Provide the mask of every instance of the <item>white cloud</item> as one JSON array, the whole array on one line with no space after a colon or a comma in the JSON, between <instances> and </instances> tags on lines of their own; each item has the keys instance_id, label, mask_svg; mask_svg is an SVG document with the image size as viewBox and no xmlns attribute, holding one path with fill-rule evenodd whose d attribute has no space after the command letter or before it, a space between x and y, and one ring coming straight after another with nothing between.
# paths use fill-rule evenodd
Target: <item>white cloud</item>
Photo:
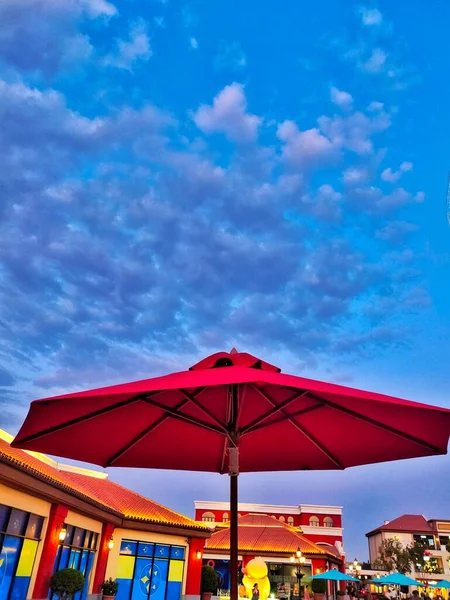
<instances>
[{"instance_id":1,"label":"white cloud","mask_svg":"<svg viewBox=\"0 0 450 600\"><path fill-rule=\"evenodd\" d=\"M323 116L318 119L319 123L320 129L331 141L336 148L342 148L362 155L367 154L371 154L373 150L372 135L385 130L390 127L391 122L388 114L384 111L380 111L373 116L370 117L361 112L356 112L348 116L336 116L332 118Z\"/></svg>"},{"instance_id":2,"label":"white cloud","mask_svg":"<svg viewBox=\"0 0 450 600\"><path fill-rule=\"evenodd\" d=\"M368 26L376 26L381 24L383 20L383 15L378 9L374 8L360 7L358 11L362 21L363 25Z\"/></svg>"},{"instance_id":3,"label":"white cloud","mask_svg":"<svg viewBox=\"0 0 450 600\"><path fill-rule=\"evenodd\" d=\"M401 163L401 164L398 170L393 172L391 168L385 169L381 174L381 179L387 182L395 183L399 180L403 173L409 172L413 169L413 165L411 162L405 161Z\"/></svg>"},{"instance_id":4,"label":"white cloud","mask_svg":"<svg viewBox=\"0 0 450 600\"><path fill-rule=\"evenodd\" d=\"M366 169L360 168L351 167L344 170L343 175L343 182L348 185L355 185L360 184L368 180L368 173Z\"/></svg>"},{"instance_id":5,"label":"white cloud","mask_svg":"<svg viewBox=\"0 0 450 600\"><path fill-rule=\"evenodd\" d=\"M341 107L350 107L353 101L353 97L347 92L340 90L333 86L330 91L331 101L335 104Z\"/></svg>"},{"instance_id":6,"label":"white cloud","mask_svg":"<svg viewBox=\"0 0 450 600\"><path fill-rule=\"evenodd\" d=\"M316 128L300 131L294 122L287 120L279 125L277 131L277 137L285 143L283 147L283 158L289 162L301 165L329 158L336 152L331 141Z\"/></svg>"},{"instance_id":7,"label":"white cloud","mask_svg":"<svg viewBox=\"0 0 450 600\"><path fill-rule=\"evenodd\" d=\"M111 3L106 0L80 0L85 9L88 14L93 18L102 16L109 17L115 16L118 12L116 7Z\"/></svg>"},{"instance_id":8,"label":"white cloud","mask_svg":"<svg viewBox=\"0 0 450 600\"><path fill-rule=\"evenodd\" d=\"M206 105L202 105L197 111L194 116L194 121L199 128L206 133L211 133L218 132L223 133L230 139L234 141L250 141L256 139L261 121L261 117L247 113L247 103L243 86L237 82L227 86L214 98L212 106Z\"/></svg>"},{"instance_id":9,"label":"white cloud","mask_svg":"<svg viewBox=\"0 0 450 600\"><path fill-rule=\"evenodd\" d=\"M131 26L128 40L123 40L119 39L117 42L117 50L114 55L110 55L105 59L106 64L119 68L131 70L135 62L140 61L147 61L152 57L152 52L147 25L143 20L139 20Z\"/></svg>"},{"instance_id":10,"label":"white cloud","mask_svg":"<svg viewBox=\"0 0 450 600\"><path fill-rule=\"evenodd\" d=\"M378 73L383 70L386 63L388 57L387 53L383 50L378 47L373 49L371 55L366 61L361 64L361 68L366 71L372 73Z\"/></svg>"},{"instance_id":11,"label":"white cloud","mask_svg":"<svg viewBox=\"0 0 450 600\"><path fill-rule=\"evenodd\" d=\"M190 46L194 49L198 49L199 46L198 41L195 37L191 37L190 40Z\"/></svg>"}]
</instances>

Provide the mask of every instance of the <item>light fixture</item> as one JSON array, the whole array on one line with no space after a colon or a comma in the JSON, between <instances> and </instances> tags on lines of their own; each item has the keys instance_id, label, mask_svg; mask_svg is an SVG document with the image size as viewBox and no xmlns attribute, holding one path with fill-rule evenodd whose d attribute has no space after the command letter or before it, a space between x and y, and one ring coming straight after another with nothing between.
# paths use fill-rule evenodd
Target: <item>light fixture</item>
<instances>
[{"instance_id":1,"label":"light fixture","mask_svg":"<svg viewBox=\"0 0 450 600\"><path fill-rule=\"evenodd\" d=\"M115 544L112 534L108 542L108 549L111 550L114 548L114 544Z\"/></svg>"},{"instance_id":2,"label":"light fixture","mask_svg":"<svg viewBox=\"0 0 450 600\"><path fill-rule=\"evenodd\" d=\"M290 557L290 562L293 563L295 562L295 558L292 554Z\"/></svg>"},{"instance_id":3,"label":"light fixture","mask_svg":"<svg viewBox=\"0 0 450 600\"><path fill-rule=\"evenodd\" d=\"M65 525L63 523L59 532L59 539L62 543L64 541L67 535L67 529Z\"/></svg>"},{"instance_id":4,"label":"light fixture","mask_svg":"<svg viewBox=\"0 0 450 600\"><path fill-rule=\"evenodd\" d=\"M302 557L302 553L299 547L296 552L296 556L297 558L301 558Z\"/></svg>"},{"instance_id":5,"label":"light fixture","mask_svg":"<svg viewBox=\"0 0 450 600\"><path fill-rule=\"evenodd\" d=\"M197 560L201 560L202 558L202 554L201 550L197 550L196 555Z\"/></svg>"}]
</instances>

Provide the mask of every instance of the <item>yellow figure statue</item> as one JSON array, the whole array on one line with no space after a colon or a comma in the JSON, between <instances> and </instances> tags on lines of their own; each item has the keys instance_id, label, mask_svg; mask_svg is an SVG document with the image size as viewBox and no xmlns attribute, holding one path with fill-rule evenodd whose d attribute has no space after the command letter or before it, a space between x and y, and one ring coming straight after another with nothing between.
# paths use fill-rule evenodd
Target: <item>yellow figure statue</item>
<instances>
[{"instance_id":1,"label":"yellow figure statue","mask_svg":"<svg viewBox=\"0 0 450 600\"><path fill-rule=\"evenodd\" d=\"M254 600L267 600L270 593L270 582L268 576L268 569L266 563L260 558L256 558L249 561L243 571L244 576L242 582L245 587L247 598Z\"/></svg>"}]
</instances>

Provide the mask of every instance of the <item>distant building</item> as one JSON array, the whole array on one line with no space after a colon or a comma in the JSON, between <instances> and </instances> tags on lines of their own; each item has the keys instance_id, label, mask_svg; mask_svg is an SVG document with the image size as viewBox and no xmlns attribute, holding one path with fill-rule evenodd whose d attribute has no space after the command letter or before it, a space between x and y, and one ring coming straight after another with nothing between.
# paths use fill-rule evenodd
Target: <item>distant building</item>
<instances>
[{"instance_id":1,"label":"distant building","mask_svg":"<svg viewBox=\"0 0 450 600\"><path fill-rule=\"evenodd\" d=\"M296 586L296 568L291 561L291 557L299 548L305 559L301 573L306 576L330 569L344 570L345 561L343 545L342 507L309 505L285 506L260 504L240 503L238 507L239 513L239 559L244 566L252 558L260 556L268 563L270 581ZM229 527L229 504L225 502L215 502L195 501L195 520L214 526L216 530L206 542L204 553L204 563L213 566L219 574L224 588L228 589Z\"/></svg>"},{"instance_id":2,"label":"distant building","mask_svg":"<svg viewBox=\"0 0 450 600\"><path fill-rule=\"evenodd\" d=\"M424 569L416 565L410 574L420 581L427 582L431 580L448 579L450 575L450 519L427 519L422 515L410 515L406 514L393 520L384 522L384 524L366 534L368 539L370 562L373 567L379 555L379 549L382 542L387 539L394 538L398 540L405 546L410 545L417 541L423 544L427 552L428 563L432 566L432 572L427 572L427 565Z\"/></svg>"}]
</instances>

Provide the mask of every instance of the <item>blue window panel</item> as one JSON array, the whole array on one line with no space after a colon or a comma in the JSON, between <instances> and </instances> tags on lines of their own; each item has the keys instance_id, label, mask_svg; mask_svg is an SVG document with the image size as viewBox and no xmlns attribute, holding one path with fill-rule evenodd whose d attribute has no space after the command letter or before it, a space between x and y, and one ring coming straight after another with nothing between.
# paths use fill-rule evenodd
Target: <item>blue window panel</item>
<instances>
[{"instance_id":1,"label":"blue window panel","mask_svg":"<svg viewBox=\"0 0 450 600\"><path fill-rule=\"evenodd\" d=\"M138 550L137 552L138 556L148 557L152 557L153 556L154 548L154 544L152 543L139 543L138 546Z\"/></svg>"},{"instance_id":2,"label":"blue window panel","mask_svg":"<svg viewBox=\"0 0 450 600\"><path fill-rule=\"evenodd\" d=\"M168 583L166 596L166 600L180 600L181 596L182 589L182 585L181 582L173 582L169 581Z\"/></svg>"},{"instance_id":3,"label":"blue window panel","mask_svg":"<svg viewBox=\"0 0 450 600\"><path fill-rule=\"evenodd\" d=\"M68 564L68 568L72 568L77 569L79 568L79 563L81 554L81 550L76 550L72 548L70 552L70 555Z\"/></svg>"},{"instance_id":4,"label":"blue window panel","mask_svg":"<svg viewBox=\"0 0 450 600\"><path fill-rule=\"evenodd\" d=\"M155 550L155 558L169 558L170 548L170 546L162 545L156 545Z\"/></svg>"},{"instance_id":5,"label":"blue window panel","mask_svg":"<svg viewBox=\"0 0 450 600\"><path fill-rule=\"evenodd\" d=\"M135 542L130 541L126 540L122 540L120 550L120 554L131 555L136 555L137 553L137 543Z\"/></svg>"},{"instance_id":6,"label":"blue window panel","mask_svg":"<svg viewBox=\"0 0 450 600\"><path fill-rule=\"evenodd\" d=\"M18 538L10 536L5 536L2 549L0 556L0 600L7 600L10 590L13 578L15 574L16 568L18 562L22 540Z\"/></svg>"},{"instance_id":7,"label":"blue window panel","mask_svg":"<svg viewBox=\"0 0 450 600\"><path fill-rule=\"evenodd\" d=\"M75 593L73 600L83 600L86 598L86 594L89 583L89 574L88 569L89 551L85 550L81 554L81 558L80 563L78 569L85 577L85 581L84 586L82 591Z\"/></svg>"},{"instance_id":8,"label":"blue window panel","mask_svg":"<svg viewBox=\"0 0 450 600\"><path fill-rule=\"evenodd\" d=\"M116 600L130 600L130 596L132 587L132 579L117 579L118 587L118 591L116 595Z\"/></svg>"},{"instance_id":9,"label":"blue window panel","mask_svg":"<svg viewBox=\"0 0 450 600\"><path fill-rule=\"evenodd\" d=\"M153 562L151 559L143 558L136 558L135 569L133 580L132 593L131 600L147 600L151 583L154 578L153 569Z\"/></svg>"},{"instance_id":10,"label":"blue window panel","mask_svg":"<svg viewBox=\"0 0 450 600\"><path fill-rule=\"evenodd\" d=\"M171 551L171 558L173 558L179 560L184 560L185 556L185 548L183 547L176 546L172 546Z\"/></svg>"},{"instance_id":11,"label":"blue window panel","mask_svg":"<svg viewBox=\"0 0 450 600\"><path fill-rule=\"evenodd\" d=\"M58 552L59 564L57 563L55 570L59 570L67 568L69 561L70 552L70 548L66 547L60 547Z\"/></svg>"},{"instance_id":12,"label":"blue window panel","mask_svg":"<svg viewBox=\"0 0 450 600\"><path fill-rule=\"evenodd\" d=\"M153 574L150 587L150 600L165 600L165 595L168 577L169 563L167 560L159 560L155 559L153 565Z\"/></svg>"},{"instance_id":13,"label":"blue window panel","mask_svg":"<svg viewBox=\"0 0 450 600\"><path fill-rule=\"evenodd\" d=\"M20 576L22 577L15 577L11 592L8 600L26 600L29 585L30 581L30 577Z\"/></svg>"}]
</instances>

